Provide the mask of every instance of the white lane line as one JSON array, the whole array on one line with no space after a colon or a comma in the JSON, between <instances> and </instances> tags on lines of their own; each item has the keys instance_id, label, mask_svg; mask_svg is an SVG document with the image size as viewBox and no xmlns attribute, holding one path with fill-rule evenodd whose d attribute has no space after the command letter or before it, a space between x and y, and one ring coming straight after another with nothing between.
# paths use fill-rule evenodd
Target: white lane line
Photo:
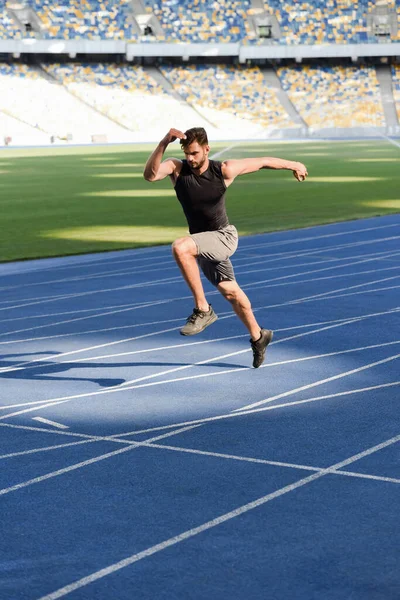
<instances>
[{"instance_id":1,"label":"white lane line","mask_svg":"<svg viewBox=\"0 0 400 600\"><path fill-rule=\"evenodd\" d=\"M271 397L245 406L235 410L234 412L239 412L249 410L274 401L297 393L303 391L340 379L342 379L349 376L388 362L393 361L399 358L400 354L397 354L381 360L373 362L358 368L343 372L331 377L322 379L312 383L288 391Z\"/></svg>"},{"instance_id":2,"label":"white lane line","mask_svg":"<svg viewBox=\"0 0 400 600\"><path fill-rule=\"evenodd\" d=\"M189 426L196 425L201 425L214 422L272 410L276 410L302 404L328 399L372 391L400 385L400 381L394 382L336 393L283 404L264 407L244 412L234 413L231 412L224 415L220 415L178 423L120 433L104 437L92 436L85 434L72 433L72 432L67 433L62 431L52 431L48 429L18 425L7 423L0 423L0 426L14 429L27 430L36 432L40 432L80 438L90 442L99 441L115 441L119 443L123 442L123 437L146 433L146 434Z\"/></svg>"},{"instance_id":3,"label":"white lane line","mask_svg":"<svg viewBox=\"0 0 400 600\"><path fill-rule=\"evenodd\" d=\"M46 297L45 298L41 297L23 300L21 304L0 307L0 311L4 311L13 310L30 306L47 303L54 302L61 300L69 300L73 298L79 298L90 295L104 293L127 290L131 290L137 288L150 287L157 286L161 284L182 283L183 281L182 276L176 276L178 277L162 279L145 283L137 283L114 287L94 290L70 294L59 295ZM1 301L0 304L4 304L12 302L16 300Z\"/></svg>"},{"instance_id":4,"label":"white lane line","mask_svg":"<svg viewBox=\"0 0 400 600\"><path fill-rule=\"evenodd\" d=\"M69 426L53 421L46 419L42 417L33 417L32 420L35 420L42 423L47 424L51 426L55 427L59 429L69 429Z\"/></svg>"},{"instance_id":5,"label":"white lane line","mask_svg":"<svg viewBox=\"0 0 400 600\"><path fill-rule=\"evenodd\" d=\"M102 272L94 275L86 275L47 281L26 283L17 285L0 287L0 291L5 291L13 289L17 289L45 285L52 285L56 283L69 283L77 281L86 281L94 279L101 279L124 275L131 275L135 276L142 273L162 272L163 274L167 270L173 270L177 271L177 266L172 257L171 260L159 262L158 265L169 265L168 267L164 266L148 269L143 269L143 271L136 271L132 269ZM316 257L318 261L296 264L292 264L283 266L269 267L261 269L253 269L249 271L245 265L236 264L240 261L249 260L246 258L235 258L235 272L241 275L241 268L245 274L264 271L269 271L310 266L312 265L321 264L321 261L328 262L341 262L355 258L358 256L348 256L343 258L330 257L326 259L322 257ZM387 256L392 256L397 254L396 252L384 251L383 252L359 255L360 258L366 258L370 256L377 256L382 255L382 259ZM251 261L252 266L269 262L276 262L279 258L275 258L266 261L264 257L259 260ZM286 258L298 258L302 256L302 253L292 254L291 252L291 256ZM12 302L15 300L7 300L2 303ZM307 256L308 252L304 254Z\"/></svg>"},{"instance_id":6,"label":"white lane line","mask_svg":"<svg viewBox=\"0 0 400 600\"><path fill-rule=\"evenodd\" d=\"M53 271L58 272L73 269L81 270L83 268L86 270L91 267L101 267L113 264L117 265L121 264L145 262L157 260L170 253L170 245L166 245L155 247L142 249L134 251L139 255L127 256L133 251L121 251L121 258L112 257L107 253L103 253L100 259L86 260L66 265L59 264L40 268L35 268L33 272L37 273ZM316 236L312 235L305 237L289 240L282 240L273 242L269 242L272 247L277 245L302 243L304 242L368 232L399 227L400 223L394 223L385 225L349 230ZM256 236L243 236L241 239L241 246L237 251L241 253L247 250L246 240ZM26 272L21 272L0 274L0 277L15 277L19 275L25 276ZM269 232L265 234L258 234L257 237L271 237L277 235L282 235L282 231L277 232ZM315 226L301 229L305 232L315 229ZM257 248L258 244L249 245L248 247ZM320 226L321 227L332 227L331 223L330 225ZM158 251L161 257L154 256ZM141 256L146 253L152 256Z\"/></svg>"},{"instance_id":7,"label":"white lane line","mask_svg":"<svg viewBox=\"0 0 400 600\"><path fill-rule=\"evenodd\" d=\"M242 335L231 336L209 340L170 345L138 350L115 354L98 356L84 359L86 363L95 360L155 352L190 346L207 344L221 341L225 341L235 339L248 338L248 334L240 334ZM325 321L311 323L279 329L275 329L275 333L324 325L328 325L338 323L342 323L346 324L361 319L385 315L389 315L400 311L399 308L382 312ZM262 365L260 368L264 368L289 363L315 359L334 355L390 345L398 343L396 340L385 344L379 344L366 347L362 347L325 354L315 355L307 357L275 362ZM41 400L15 404L11 404L0 406L0 410L6 410L13 408L30 405L41 404L47 401ZM237 369L229 369L225 371L220 371L213 375L219 375L243 370L244 366ZM179 381L196 377L191 376L170 381ZM68 361L68 364L73 364L82 360ZM274 344L278 343L285 340L276 340ZM208 376L211 374L204 374L197 377Z\"/></svg>"},{"instance_id":8,"label":"white lane line","mask_svg":"<svg viewBox=\"0 0 400 600\"><path fill-rule=\"evenodd\" d=\"M0 337L18 334L39 329L39 330L50 327L54 327L59 325L68 324L74 322L78 322L90 319L93 319L105 316L112 315L138 310L142 308L151 307L168 303L177 300L173 299L171 300L164 300L142 303L131 304L128 308L124 308L117 310L113 310L107 309L103 312L93 314L66 320L44 324L12 331L8 332L0 333Z\"/></svg>"},{"instance_id":9,"label":"white lane line","mask_svg":"<svg viewBox=\"0 0 400 600\"><path fill-rule=\"evenodd\" d=\"M175 379L138 385L135 385L139 382L157 377L167 373L202 364L206 364L225 357L241 354L250 351L248 349L225 355L214 357L205 361L201 361L192 365L187 365L176 369L172 369L136 379L117 386L108 388L107 390L103 390L87 393L79 394L35 402L35 406L29 404L30 408L16 411L0 417L0 421L12 417L67 402L81 398L93 397L99 395L121 392L142 387L148 387L152 385L160 385L166 383L171 383L180 380L175 378ZM309 334L316 333L341 326L364 320L363 316L347 321L294 335L280 340L274 343L280 343L298 338ZM241 371L249 370L249 368L241 367ZM209 377L213 375L212 373L202 375Z\"/></svg>"},{"instance_id":10,"label":"white lane line","mask_svg":"<svg viewBox=\"0 0 400 600\"><path fill-rule=\"evenodd\" d=\"M268 406L247 411L237 412L230 412L225 414L177 423L130 431L125 433L120 433L110 436L121 438L127 436L166 430L172 428L194 424L210 423L222 420L229 419L241 416L251 415L256 413L281 409L303 404L350 395L383 389L400 385L400 381L396 381L384 384L380 384L373 386L350 390L322 396L309 398L304 400L290 402Z\"/></svg>"},{"instance_id":11,"label":"white lane line","mask_svg":"<svg viewBox=\"0 0 400 600\"><path fill-rule=\"evenodd\" d=\"M195 367L214 362L215 361L250 352L250 348L245 348L247 349L224 354L191 364L182 365L178 367L175 367L155 373L130 380L116 386L116 388L109 388L109 390L125 388L127 386L151 379L167 374L173 373ZM278 340L276 343L280 343L314 333L318 333L325 330L334 328L362 320L359 316L356 320L349 320L320 328ZM241 367L240 370L244 370L246 368Z\"/></svg>"},{"instance_id":12,"label":"white lane line","mask_svg":"<svg viewBox=\"0 0 400 600\"><path fill-rule=\"evenodd\" d=\"M126 290L137 288L156 286L162 283L182 283L183 281L182 276L172 278L168 278L161 280L153 281L146 283L140 283L95 290L71 294L43 297L31 298L23 300L23 304L19 304L10 306L6 306L0 307L0 311L9 310L13 310L19 308L61 300L81 297L95 294ZM352 247L355 245L366 245L378 242L375 239L374 241L362 242L362 244L354 243L343 245L343 247ZM382 238L379 242L388 241L400 238L400 236L393 236L389 238ZM8 304L15 301L13 300L6 301L1 301L0 304Z\"/></svg>"},{"instance_id":13,"label":"white lane line","mask_svg":"<svg viewBox=\"0 0 400 600\"><path fill-rule=\"evenodd\" d=\"M309 266L316 264L331 262L340 262L356 258L366 258L374 256L381 256L382 260L388 256L393 256L393 252L389 251L382 252L348 256L343 258L331 257L315 257L317 261L297 264L293 264L270 267L263 269L248 271L246 265L239 265L239 261L248 260L248 258L235 258L235 272L240 275L242 268L244 273L250 272L269 271ZM26 283L12 286L2 287L0 291L4 291L10 289L15 289L24 288L41 285L49 285L55 283L69 283L72 281L93 279L94 278L120 275L124 273L134 275L138 273L130 270L126 271L105 272L101 274L88 276L84 276L39 282ZM159 264L170 264L169 268L164 266L151 269L146 269L142 272L146 273L170 270L177 269L176 264L172 258ZM251 266L273 262L277 262L277 258L266 260L260 256L261 260L251 261ZM288 259L302 257L303 253L293 253ZM15 320L34 318L34 316L28 316L26 317L19 317ZM12 321L14 319L1 319L0 322ZM66 311L62 313L55 314L70 314L74 311ZM37 317L43 318L44 314ZM93 311L94 309L84 309Z\"/></svg>"},{"instance_id":14,"label":"white lane line","mask_svg":"<svg viewBox=\"0 0 400 600\"><path fill-rule=\"evenodd\" d=\"M197 375L193 375L168 379L136 385L132 385L129 389L139 389L191 380L195 380L205 378L210 378L219 377L223 375L230 375L234 373L238 373L252 369L249 367L242 366L237 368L232 368L212 373L202 373ZM281 366L287 364L291 364L313 360L350 353L367 349L366 347L364 348L359 348L313 356L274 362L263 365L259 368L271 368L275 366ZM392 345L400 343L400 342L388 342L390 343L374 346L374 348ZM277 340L275 344L279 343L279 341L287 341L285 340ZM126 384L121 384L122 386Z\"/></svg>"},{"instance_id":15,"label":"white lane line","mask_svg":"<svg viewBox=\"0 0 400 600\"><path fill-rule=\"evenodd\" d=\"M131 307L135 306L139 304L143 304L142 302L138 302L134 303L130 302L132 303L127 303L107 306L81 309L76 310L64 311L52 313L43 313L9 318L4 319L0 319L0 323L12 322L16 321L25 320L31 320L43 319L67 315L75 315L83 313L92 313L96 311L103 310L108 310Z\"/></svg>"},{"instance_id":16,"label":"white lane line","mask_svg":"<svg viewBox=\"0 0 400 600\"><path fill-rule=\"evenodd\" d=\"M6 488L0 489L0 496L16 491L61 475L99 462L118 455L128 451L130 451L141 446L141 444L136 442L129 442L129 445L118 450L107 453L69 466L46 474L20 483ZM179 434L194 428L194 427L189 427L181 428L153 439L157 441L166 437ZM143 440L148 442L152 440Z\"/></svg>"},{"instance_id":17,"label":"white lane line","mask_svg":"<svg viewBox=\"0 0 400 600\"><path fill-rule=\"evenodd\" d=\"M285 245L299 243L303 243L309 241L314 241L318 239L323 239L327 237L335 237L340 236L345 234L341 233L335 233L337 234L324 235L307 238L299 238L290 242L283 240L279 242L264 242L257 244L242 245L240 250L245 251L252 250L261 248L282 246ZM377 238L373 240L368 240L365 242L352 242L345 244L340 245L343 247L350 247L354 245L363 244L377 243L384 240L396 239L397 236L393 236L391 237L381 238ZM399 227L400 223L391 225L395 227ZM356 231L352 232L356 234Z\"/></svg>"},{"instance_id":18,"label":"white lane line","mask_svg":"<svg viewBox=\"0 0 400 600\"><path fill-rule=\"evenodd\" d=\"M176 264L171 257L170 259L163 261L158 261L157 265L172 265L168 267L163 266L152 269L148 269L145 267L138 268L132 267L128 269L122 269L99 272L99 273L74 276L57 279L35 282L16 284L18 285L11 285L0 287L0 291L4 291L23 288L34 287L45 285L52 285L60 283L70 283L76 281L84 281L102 278L119 276L127 274L137 275L138 274L159 271L163 272L167 269L177 268Z\"/></svg>"},{"instance_id":19,"label":"white lane line","mask_svg":"<svg viewBox=\"0 0 400 600\"><path fill-rule=\"evenodd\" d=\"M341 468L359 460L393 444L400 440L400 435L367 449L327 468L279 489L206 522L196 527L192 528L132 555L93 573L38 599L41 600L55 600L130 565L142 559L146 558L226 522L250 511L325 476L334 473Z\"/></svg>"},{"instance_id":20,"label":"white lane line","mask_svg":"<svg viewBox=\"0 0 400 600\"><path fill-rule=\"evenodd\" d=\"M379 261L383 259L379 258L373 258L371 259L367 259L342 265L336 265L308 271L299 272L299 273L270 278L247 283L240 285L244 289L251 288L257 285L257 289L264 286L260 284L266 284L266 286L277 285L272 282L282 282L286 280L300 277L304 278L300 281L295 281L294 284L301 284L305 281L304 276L309 275L313 275L315 274L342 268L351 267L369 262ZM345 273L339 274L339 278L344 277L356 276L366 274L390 270L398 270L400 266L394 266L392 267L378 268L373 270L365 271L358 271L354 273ZM323 278L317 278L314 280L319 281L325 279ZM277 284L282 286L282 283Z\"/></svg>"},{"instance_id":21,"label":"white lane line","mask_svg":"<svg viewBox=\"0 0 400 600\"><path fill-rule=\"evenodd\" d=\"M95 315L91 315L68 320L55 323L26 328L1 334L0 337L8 336L29 331L50 327L61 324L85 320L102 316L135 310L150 306L162 304L185 299L190 299L192 296L182 296L174 298L147 303L142 305L135 305L131 308L114 311L108 311ZM282 303L255 308L254 311L264 308L272 308L286 305L297 302L328 295L340 291L354 289L371 285L373 284L398 278L399 276L379 279L360 284L353 286L348 286L327 291L321 294L317 294L310 296L303 297ZM285 282L277 284L268 283L264 286L258 286L259 282L242 285L242 287L247 288L255 286L259 287L278 287L281 285L288 285L291 283ZM375 271L364 271L351 274L346 274L325 278L327 279L354 276L358 274L369 273ZM220 295L219 291L212 291L207 296ZM389 267L391 268L378 270L379 271L396 269L396 267ZM234 313L226 318L235 317ZM318 281L322 278L316 278L315 281ZM314 281L312 278L308 281ZM14 340L17 342L21 340Z\"/></svg>"},{"instance_id":22,"label":"white lane line","mask_svg":"<svg viewBox=\"0 0 400 600\"><path fill-rule=\"evenodd\" d=\"M263 464L298 470L307 470L316 472L320 472L324 468L306 465L267 460L240 456L201 450L183 447L152 443L147 443L145 441L142 445L147 447L184 453L194 454L239 461L248 462L259 464ZM348 471L338 470L334 474L348 476L358 478L364 478L379 481L389 482L397 484L400 484L400 479Z\"/></svg>"},{"instance_id":23,"label":"white lane line","mask_svg":"<svg viewBox=\"0 0 400 600\"><path fill-rule=\"evenodd\" d=\"M6 367L0 368L0 374L19 370L23 369L34 368L42 363L55 360L66 356L75 355L84 352L89 352L101 348L108 347L129 342L136 340L174 331L178 328L176 327L161 330L141 335L96 345L58 354L56 356L52 355L15 364L13 367Z\"/></svg>"},{"instance_id":24,"label":"white lane line","mask_svg":"<svg viewBox=\"0 0 400 600\"><path fill-rule=\"evenodd\" d=\"M39 325L33 327L1 333L0 337L8 336L35 330L54 326L69 323L110 315L139 309L177 301L185 299L191 299L191 295L186 296L181 296L163 300L153 301L142 303L138 303L127 305L120 305L123 307L128 307L117 310L111 310L107 309L103 312L98 313L81 317L76 317L72 319L62 320L62 321ZM250 284L245 284L241 287L245 286L249 287L258 285L259 282L254 282ZM208 295L219 295L219 291L213 291L208 293ZM87 312L87 310L83 311L77 311L72 314L83 312ZM270 281L268 280L264 280L261 282ZM381 256L379 260L383 260ZM65 313L57 313L61 315ZM347 274L342 276L349 276ZM52 316L51 314L47 316Z\"/></svg>"},{"instance_id":25,"label":"white lane line","mask_svg":"<svg viewBox=\"0 0 400 600\"><path fill-rule=\"evenodd\" d=\"M44 447L23 451L0 455L0 460L33 454L50 451L63 448L96 442L99 440L80 440L82 441L72 442L61 444Z\"/></svg>"}]
</instances>

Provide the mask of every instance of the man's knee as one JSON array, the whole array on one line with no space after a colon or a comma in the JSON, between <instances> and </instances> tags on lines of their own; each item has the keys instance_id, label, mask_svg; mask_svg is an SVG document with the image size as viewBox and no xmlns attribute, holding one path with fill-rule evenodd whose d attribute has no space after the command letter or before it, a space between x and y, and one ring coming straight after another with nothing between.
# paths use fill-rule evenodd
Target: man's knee
<instances>
[{"instance_id":1,"label":"man's knee","mask_svg":"<svg viewBox=\"0 0 400 600\"><path fill-rule=\"evenodd\" d=\"M240 301L243 293L236 281L228 281L218 284L218 289L220 292L229 302L234 303Z\"/></svg>"},{"instance_id":2,"label":"man's knee","mask_svg":"<svg viewBox=\"0 0 400 600\"><path fill-rule=\"evenodd\" d=\"M172 251L175 257L181 257L185 255L196 256L197 254L197 248L195 243L192 238L188 237L182 237L184 238L179 238L173 242L172 247Z\"/></svg>"}]
</instances>

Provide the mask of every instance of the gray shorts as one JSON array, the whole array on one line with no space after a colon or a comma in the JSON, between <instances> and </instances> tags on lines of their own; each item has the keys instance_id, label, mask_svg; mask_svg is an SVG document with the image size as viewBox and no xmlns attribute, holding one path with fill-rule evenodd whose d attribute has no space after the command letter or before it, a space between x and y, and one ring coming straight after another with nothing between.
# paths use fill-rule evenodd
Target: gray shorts
<instances>
[{"instance_id":1,"label":"gray shorts","mask_svg":"<svg viewBox=\"0 0 400 600\"><path fill-rule=\"evenodd\" d=\"M207 279L215 286L224 281L235 281L233 266L229 258L236 251L238 244L238 234L236 229L232 224L226 227L215 231L208 231L190 235L197 247L197 259L200 267Z\"/></svg>"}]
</instances>

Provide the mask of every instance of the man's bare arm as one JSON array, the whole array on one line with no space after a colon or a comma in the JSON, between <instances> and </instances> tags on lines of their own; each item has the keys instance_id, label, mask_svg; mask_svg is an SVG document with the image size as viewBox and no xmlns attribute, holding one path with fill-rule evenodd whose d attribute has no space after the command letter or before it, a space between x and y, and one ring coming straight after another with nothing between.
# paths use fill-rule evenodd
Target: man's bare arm
<instances>
[{"instance_id":1,"label":"man's bare arm","mask_svg":"<svg viewBox=\"0 0 400 600\"><path fill-rule=\"evenodd\" d=\"M307 169L303 163L285 160L284 159L269 157L261 157L259 158L253 158L234 160L227 160L222 163L222 174L227 181L232 181L238 176L250 173L255 172L261 169L282 169L291 170L298 181L304 181L308 174Z\"/></svg>"},{"instance_id":2,"label":"man's bare arm","mask_svg":"<svg viewBox=\"0 0 400 600\"><path fill-rule=\"evenodd\" d=\"M173 175L177 167L180 163L179 159L171 158L161 162L165 151L169 144L179 138L184 140L186 137L184 133L179 130L172 128L160 142L147 161L143 175L146 180L152 182L158 181L163 179L170 175Z\"/></svg>"}]
</instances>

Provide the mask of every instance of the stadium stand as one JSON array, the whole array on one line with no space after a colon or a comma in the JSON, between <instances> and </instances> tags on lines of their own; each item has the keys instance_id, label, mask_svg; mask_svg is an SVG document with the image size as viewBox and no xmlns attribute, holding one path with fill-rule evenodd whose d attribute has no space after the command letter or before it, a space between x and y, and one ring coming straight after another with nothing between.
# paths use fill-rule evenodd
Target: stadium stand
<instances>
[{"instance_id":1,"label":"stadium stand","mask_svg":"<svg viewBox=\"0 0 400 600\"><path fill-rule=\"evenodd\" d=\"M3 0L0 4L0 39L21 39L27 37L33 37L34 33L30 32L26 32L12 19L7 10L6 4Z\"/></svg>"},{"instance_id":2,"label":"stadium stand","mask_svg":"<svg viewBox=\"0 0 400 600\"><path fill-rule=\"evenodd\" d=\"M277 72L284 88L300 114L309 127L317 128L334 127L343 128L365 126L384 126L385 122L377 78L374 68L366 67L327 67L293 66L279 68Z\"/></svg>"},{"instance_id":3,"label":"stadium stand","mask_svg":"<svg viewBox=\"0 0 400 600\"><path fill-rule=\"evenodd\" d=\"M159 20L165 33L164 39L168 42L216 42L220 43L229 42L237 42L249 35L250 31L246 23L246 14L250 7L250 0L221 0L217 2L213 0L182 0L178 2L158 0L145 0L146 7L149 12L153 11L155 15Z\"/></svg>"},{"instance_id":4,"label":"stadium stand","mask_svg":"<svg viewBox=\"0 0 400 600\"><path fill-rule=\"evenodd\" d=\"M338 44L376 42L378 40L368 28L368 16L371 11L376 8L376 2L369 0L314 0L310 1L292 0L264 0L265 12L276 18L280 27L281 35L279 42L286 45L305 44ZM388 9L397 10L398 19L400 19L400 7L396 6L395 0L388 0L386 4ZM392 36L392 42L400 39L399 34ZM254 35L249 39L254 42ZM255 12L250 9L249 14Z\"/></svg>"},{"instance_id":5,"label":"stadium stand","mask_svg":"<svg viewBox=\"0 0 400 600\"><path fill-rule=\"evenodd\" d=\"M397 111L398 119L400 123L400 64L392 65L393 92L394 99Z\"/></svg>"},{"instance_id":6,"label":"stadium stand","mask_svg":"<svg viewBox=\"0 0 400 600\"><path fill-rule=\"evenodd\" d=\"M135 36L133 32L132 24L128 18L130 9L128 0L121 0L117 2L110 0L85 0L81 2L77 0L60 0L56 2L49 0L29 0L29 4L36 12L44 26L43 38L52 38L73 39L77 38L119 40L124 39L133 39Z\"/></svg>"},{"instance_id":7,"label":"stadium stand","mask_svg":"<svg viewBox=\"0 0 400 600\"><path fill-rule=\"evenodd\" d=\"M171 123L181 123L181 127L189 128L195 122L199 122L199 115L183 101L179 101L166 93L161 86L150 77L142 67L134 65L122 67L117 65L88 64L56 64L43 66L47 73L53 76L71 93L110 119L124 127L131 132L147 131L150 137L157 136ZM210 123L203 118L200 125L210 128ZM212 132L218 128L211 127Z\"/></svg>"},{"instance_id":8,"label":"stadium stand","mask_svg":"<svg viewBox=\"0 0 400 600\"><path fill-rule=\"evenodd\" d=\"M371 32L369 15L378 8L376 0L264 0L263 7L254 8L251 0L147 0L142 0L147 14L155 16L160 27L157 33L149 37L138 35L138 28L134 24L134 12L130 0L83 0L61 0L57 3L50 0L25 0L22 4L29 6L36 14L43 26L37 35L46 39L90 39L139 41L192 42L236 43L265 43L258 37L257 28L252 27L252 19L263 11L275 19L279 27L279 37L268 40L268 43L279 43L284 45L375 42L379 40ZM0 37L17 39L35 36L35 32L23 32L7 12L6 0L0 0ZM397 12L398 25L397 32L388 39L394 41L400 40L400 7L395 0L387 0L384 8L379 4L380 11Z\"/></svg>"},{"instance_id":9,"label":"stadium stand","mask_svg":"<svg viewBox=\"0 0 400 600\"><path fill-rule=\"evenodd\" d=\"M189 103L212 120L219 122L225 121L229 115L233 116L261 128L276 127L289 127L294 125L290 118L277 98L276 90L267 87L261 70L257 67L250 68L230 65L191 65L183 67L161 67L161 71L171 82L178 93Z\"/></svg>"},{"instance_id":10,"label":"stadium stand","mask_svg":"<svg viewBox=\"0 0 400 600\"><path fill-rule=\"evenodd\" d=\"M87 143L92 141L92 136L103 135L110 141L115 139L122 140L126 137L126 132L120 127L77 100L60 85L54 85L43 77L39 70L22 64L0 64L0 109L7 112L7 114L48 135L60 139L69 139L74 141Z\"/></svg>"}]
</instances>

